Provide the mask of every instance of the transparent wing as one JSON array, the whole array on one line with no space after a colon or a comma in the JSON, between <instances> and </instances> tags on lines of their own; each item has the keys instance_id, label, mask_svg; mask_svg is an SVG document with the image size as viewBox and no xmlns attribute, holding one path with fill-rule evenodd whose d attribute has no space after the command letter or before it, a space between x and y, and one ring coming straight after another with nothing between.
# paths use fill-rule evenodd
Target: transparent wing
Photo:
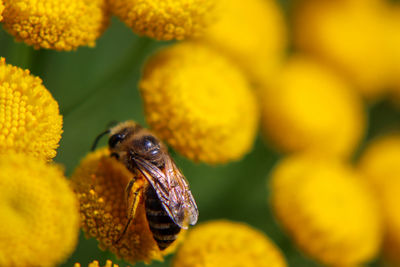
<instances>
[{"instance_id":1,"label":"transparent wing","mask_svg":"<svg viewBox=\"0 0 400 267\"><path fill-rule=\"evenodd\" d=\"M175 216L174 221L177 221L179 226L185 229L187 228L189 224L192 225L196 224L198 219L198 209L193 196L190 190L189 185L186 179L171 158L167 156L165 163L165 169L166 177L170 185L169 198L173 204L169 206L171 213Z\"/></svg>"},{"instance_id":2,"label":"transparent wing","mask_svg":"<svg viewBox=\"0 0 400 267\"><path fill-rule=\"evenodd\" d=\"M191 193L189 188L188 183L184 177L170 157L166 155L165 160L165 167L163 171L151 163L141 158L134 158L139 170L149 182L155 190L164 208L172 220L183 229L187 229L189 224L193 225L197 222L198 214L197 206Z\"/></svg>"}]
</instances>

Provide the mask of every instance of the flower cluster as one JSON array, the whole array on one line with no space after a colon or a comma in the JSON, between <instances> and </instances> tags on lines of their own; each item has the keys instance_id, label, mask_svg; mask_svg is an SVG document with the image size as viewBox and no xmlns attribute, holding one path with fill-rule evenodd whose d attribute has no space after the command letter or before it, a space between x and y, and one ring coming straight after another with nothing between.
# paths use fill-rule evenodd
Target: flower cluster
<instances>
[{"instance_id":1,"label":"flower cluster","mask_svg":"<svg viewBox=\"0 0 400 267\"><path fill-rule=\"evenodd\" d=\"M249 267L253 266L266 267L283 267L287 266L282 254L276 246L262 233L245 224L222 220L207 222L197 226L190 231L184 243L179 249L174 259L172 266L177 267L193 267L234 266L238 266Z\"/></svg>"},{"instance_id":2,"label":"flower cluster","mask_svg":"<svg viewBox=\"0 0 400 267\"><path fill-rule=\"evenodd\" d=\"M70 1L66 2L57 0L53 0L44 2L39 0L21 0L17 1L11 0L4 0L5 4L4 17L4 28L11 34L15 36L17 40L22 41L37 48L42 48L60 50L73 50L80 46L85 45L93 46L95 41L105 29L108 23L109 18L105 0L96 0L92 1L78 0Z\"/></svg>"},{"instance_id":3,"label":"flower cluster","mask_svg":"<svg viewBox=\"0 0 400 267\"><path fill-rule=\"evenodd\" d=\"M49 91L42 85L42 80L39 78L30 74L28 70L23 70L19 68L5 63L5 59L1 57L0 65L0 154L7 153L11 150L26 153L41 159L49 160L55 157L62 130L62 118L59 112L58 104L51 95Z\"/></svg>"},{"instance_id":4,"label":"flower cluster","mask_svg":"<svg viewBox=\"0 0 400 267\"><path fill-rule=\"evenodd\" d=\"M269 216L271 210L282 230L278 231L259 218L255 219L273 239L246 224L223 220L207 221L176 234L168 232L176 219L169 208L185 179L177 180L158 190L149 175L157 182L174 173L162 161L151 158L157 156L156 143L140 133L114 135L111 129L110 148L121 139L137 142L140 135L145 141L139 144L153 156L146 156L133 148L126 155L104 148L89 153L76 168L68 184L60 166L53 164L63 129L63 121L58 104L39 77L0 59L0 190L0 266L53 266L65 260L76 247L79 223L86 237L97 239L99 248L110 252L129 263L163 261L166 255L176 252L172 261L173 267L256 266L298 266L290 251L284 251L288 262L278 247L289 241L314 262L328 266L359 266L381 257L395 266L400 264L400 216L397 208L400 198L400 137L398 133L375 137L392 127L385 116L397 108L392 102L400 102L400 5L379 0L293 1L290 12L283 12L275 0L12 0L0 0L0 20L7 33L31 47L19 46L28 54L24 61L32 67L46 56L55 57L59 52L37 53L32 49L75 50L82 46L93 46L109 25L111 15L115 15L135 33L152 39L137 37L133 54L140 57L121 66L130 67L148 56L148 60L135 75L145 118L155 135L184 157L194 162L218 165L240 160L251 152L260 127L262 134L256 151L236 167L253 173L240 181L249 185L255 183L254 174L266 175L264 157L278 159L275 168L268 170L268 195L254 194L257 200L269 198L257 207L261 218ZM232 205L233 198L243 206L249 202L240 195L228 194L235 185L233 181L220 195L221 205ZM200 210L214 185L194 180L192 191L197 198L196 187L203 186L205 194L197 196ZM13 52L7 62L17 62L25 55ZM127 155L138 165L126 166L120 159ZM58 159L69 166L69 157L62 153ZM164 250L158 246L163 242L174 242ZM32 68L33 73L45 72L46 68ZM158 197L148 198L153 186ZM88 267L100 267L99 261L92 261ZM138 166L146 163L151 171L147 172ZM119 267L108 260L104 267ZM156 43L161 48L149 56ZM396 101L381 104L388 96ZM192 172L203 166L192 165ZM230 211L239 213L241 209L234 207ZM179 42L155 42L175 39ZM117 72L116 80L126 71Z\"/></svg>"},{"instance_id":5,"label":"flower cluster","mask_svg":"<svg viewBox=\"0 0 400 267\"><path fill-rule=\"evenodd\" d=\"M262 111L262 126L267 139L279 150L285 152L299 152L312 150L347 158L353 153L363 136L366 122L364 111L360 97L351 90L351 86L346 81L326 67L311 59L304 56L297 55L291 58L271 82L271 87L263 89L261 93Z\"/></svg>"},{"instance_id":6,"label":"flower cluster","mask_svg":"<svg viewBox=\"0 0 400 267\"><path fill-rule=\"evenodd\" d=\"M146 117L153 130L179 152L192 160L213 163L227 162L242 157L251 147L256 133L258 120L258 109L255 97L246 78L239 68L211 48L198 43L182 43L167 48L155 55L145 67L140 87L145 107Z\"/></svg>"},{"instance_id":7,"label":"flower cluster","mask_svg":"<svg viewBox=\"0 0 400 267\"><path fill-rule=\"evenodd\" d=\"M3 57L0 61L0 187L1 195L0 222L0 266L52 266L65 260L75 248L77 242L79 225L79 216L76 198L63 174L61 167L48 163L56 154L55 150L61 137L62 118L58 111L58 104L42 84L40 79L17 67L6 64Z\"/></svg>"},{"instance_id":8,"label":"flower cluster","mask_svg":"<svg viewBox=\"0 0 400 267\"><path fill-rule=\"evenodd\" d=\"M372 192L358 174L349 167L339 161L314 154L303 154L289 157L281 161L271 175L271 203L279 220L291 235L299 246L312 257L329 266L353 266L374 258L378 254L382 236L381 220L379 208Z\"/></svg>"},{"instance_id":9,"label":"flower cluster","mask_svg":"<svg viewBox=\"0 0 400 267\"><path fill-rule=\"evenodd\" d=\"M379 199L383 213L385 228L384 253L395 262L400 262L400 214L398 211L398 204L400 201L400 134L394 134L381 137L373 141L369 144L359 161L358 167L372 185Z\"/></svg>"},{"instance_id":10,"label":"flower cluster","mask_svg":"<svg viewBox=\"0 0 400 267\"><path fill-rule=\"evenodd\" d=\"M213 9L216 1L212 0L165 0L161 1L155 0L108 0L112 13L116 15L135 32L141 35L145 35L158 40L169 40L173 39L180 40L198 35L210 24L214 21Z\"/></svg>"},{"instance_id":11,"label":"flower cluster","mask_svg":"<svg viewBox=\"0 0 400 267\"><path fill-rule=\"evenodd\" d=\"M3 17L2 18L2 13L4 9L4 5L2 1L3 0L0 0L0 21L2 21Z\"/></svg>"}]
</instances>

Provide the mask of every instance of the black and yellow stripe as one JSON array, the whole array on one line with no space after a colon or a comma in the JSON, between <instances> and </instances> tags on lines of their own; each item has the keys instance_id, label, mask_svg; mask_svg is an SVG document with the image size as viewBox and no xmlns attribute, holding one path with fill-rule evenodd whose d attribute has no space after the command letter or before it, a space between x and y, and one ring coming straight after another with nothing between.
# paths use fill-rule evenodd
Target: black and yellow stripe
<instances>
[{"instance_id":1,"label":"black and yellow stripe","mask_svg":"<svg viewBox=\"0 0 400 267\"><path fill-rule=\"evenodd\" d=\"M156 241L160 250L164 250L172 243L176 240L181 228L177 225L172 220L164 209L154 190L151 185L147 187L145 195L145 200L146 216L148 221L149 227L153 235L154 240Z\"/></svg>"}]
</instances>

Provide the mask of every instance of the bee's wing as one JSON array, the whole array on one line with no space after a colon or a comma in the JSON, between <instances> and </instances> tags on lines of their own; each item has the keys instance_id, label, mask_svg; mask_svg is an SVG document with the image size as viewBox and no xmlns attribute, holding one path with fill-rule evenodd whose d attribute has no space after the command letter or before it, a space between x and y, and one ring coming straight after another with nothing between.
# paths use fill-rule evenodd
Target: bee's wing
<instances>
[{"instance_id":1,"label":"bee's wing","mask_svg":"<svg viewBox=\"0 0 400 267\"><path fill-rule=\"evenodd\" d=\"M187 228L189 224L192 225L196 224L198 219L198 209L196 203L192 194L190 190L189 185L186 179L178 168L174 162L171 157L165 157L165 173L171 187L169 191L169 198L172 204L169 208L174 216L174 221L181 227L185 229Z\"/></svg>"},{"instance_id":2,"label":"bee's wing","mask_svg":"<svg viewBox=\"0 0 400 267\"><path fill-rule=\"evenodd\" d=\"M140 171L150 183L155 190L164 208L172 220L183 229L187 229L189 224L193 225L197 222L198 214L197 206L191 193L188 184L186 180L170 157L165 157L165 170L164 172L151 163L141 158L136 158L134 159Z\"/></svg>"}]
</instances>

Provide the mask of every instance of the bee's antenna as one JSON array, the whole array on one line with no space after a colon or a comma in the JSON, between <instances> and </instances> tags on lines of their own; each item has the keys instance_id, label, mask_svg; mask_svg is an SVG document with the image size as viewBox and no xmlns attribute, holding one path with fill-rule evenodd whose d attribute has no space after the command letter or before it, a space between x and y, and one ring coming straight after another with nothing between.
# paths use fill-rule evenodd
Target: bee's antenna
<instances>
[{"instance_id":1,"label":"bee's antenna","mask_svg":"<svg viewBox=\"0 0 400 267\"><path fill-rule=\"evenodd\" d=\"M100 139L105 135L110 133L110 130L109 129L99 134L95 139L93 144L91 148L91 151L94 151L95 150Z\"/></svg>"}]
</instances>

